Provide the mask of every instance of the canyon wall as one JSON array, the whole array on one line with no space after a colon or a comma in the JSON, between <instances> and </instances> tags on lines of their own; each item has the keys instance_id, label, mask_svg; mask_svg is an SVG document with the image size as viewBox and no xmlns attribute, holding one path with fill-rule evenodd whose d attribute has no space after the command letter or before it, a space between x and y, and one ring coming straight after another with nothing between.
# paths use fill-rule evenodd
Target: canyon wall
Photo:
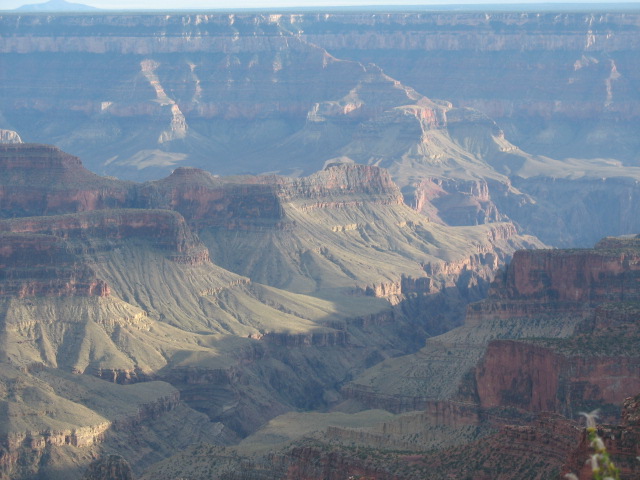
<instances>
[{"instance_id":1,"label":"canyon wall","mask_svg":"<svg viewBox=\"0 0 640 480\"><path fill-rule=\"evenodd\" d=\"M311 15L290 20L291 30L302 32L303 38L326 49L339 57L377 64L393 77L432 98L446 99L457 105L476 108L496 120L507 133L509 139L528 151L557 157L572 156L617 157L634 163L633 153L635 140L628 135L637 123L640 106L637 90L637 56L632 53L639 47L640 16L634 11L606 11L599 7L552 12L530 6L517 12L478 11L474 12L436 12L389 13L376 15ZM616 145L610 145L609 138L617 138ZM470 81L471 76L482 81Z\"/></svg>"},{"instance_id":2,"label":"canyon wall","mask_svg":"<svg viewBox=\"0 0 640 480\"><path fill-rule=\"evenodd\" d=\"M512 223L451 227L431 221L404 204L400 189L386 169L339 159L328 163L323 170L306 177L284 177L275 175L220 177L196 168L179 168L164 179L139 183L98 176L85 169L78 158L51 146L25 143L0 145L0 186L5 192L0 223L0 292L2 360L0 366L25 371L25 381L16 383L8 372L0 374L0 399L27 419L32 411L51 413L33 416L63 435L50 445L42 441L31 457L31 430L19 421L8 428L17 441L4 440L7 476L26 478L33 472L46 476L67 461L58 474L77 479L91 457L114 451L124 455L135 473L179 448L186 448L192 431L199 442L206 435L218 444L252 433L268 419L295 409L310 409L338 403L344 398L338 387L350 377L385 358L419 349L429 330L447 330L465 304L483 294L493 273L518 247L541 244L534 238L520 235ZM103 415L84 400L101 402L111 388L128 387L143 389L158 384L175 387L174 405L147 420L139 420L131 398L123 395L123 413ZM107 425L92 437L74 424L65 412L75 408L87 418L83 426ZM433 417L474 416L445 404L433 404ZM143 441L159 447L136 449L135 431L142 422L147 426ZM86 392L79 386L86 381L96 382L98 393ZM178 437L162 438L161 429L173 430L180 426Z\"/></svg>"},{"instance_id":3,"label":"canyon wall","mask_svg":"<svg viewBox=\"0 0 640 480\"><path fill-rule=\"evenodd\" d=\"M331 428L331 439L323 441L335 449L343 442L376 449L381 459L402 437L431 445L438 453L421 455L416 444L405 443L403 448L416 451L416 455L382 461L386 468L402 464L400 478L421 478L427 468L431 475L469 475L473 478L556 478L569 457L573 471L589 478L583 465L590 451L584 440L580 441L579 413L599 409L600 421L622 427L604 427L607 444L623 467L623 478L634 478L633 449L622 431L628 423L629 398L640 390L640 371L637 294L639 289L637 265L638 236L604 238L591 249L517 251L506 269L495 277L487 298L469 305L464 326L429 339L419 353L381 362L344 386L345 409L384 409L391 412L419 415L409 427L399 418L385 421L387 437L363 428ZM431 433L422 437L414 435L421 428ZM454 437L458 444L446 444Z\"/></svg>"},{"instance_id":4,"label":"canyon wall","mask_svg":"<svg viewBox=\"0 0 640 480\"><path fill-rule=\"evenodd\" d=\"M629 234L640 228L633 212L638 206L637 124L639 107L636 50L640 44L637 11L586 11L334 13L276 14L135 14L37 15L5 13L0 18L3 32L0 92L0 125L5 141L48 142L82 157L93 171L138 180L157 180L179 167L198 167L215 175L277 173L293 176L309 175L328 165L353 161L387 168L409 204L439 223L461 226L506 221L554 246L588 246L606 235ZM76 206L118 204L129 201L106 183L98 192L69 191L66 202ZM264 186L262 207L273 209L271 222L279 223L278 207ZM168 193L165 182L144 190L150 196ZM196 207L177 197L172 200L183 213ZM69 208L61 205L62 194L49 202L52 208ZM239 209L252 216L236 198Z\"/></svg>"},{"instance_id":5,"label":"canyon wall","mask_svg":"<svg viewBox=\"0 0 640 480\"><path fill-rule=\"evenodd\" d=\"M640 389L640 362L634 349L638 339L637 324L633 318L639 291L637 257L639 245L637 236L604 239L592 249L532 251L517 252L503 276L498 276L485 303L484 315L492 315L485 304L523 306L521 310L530 321L541 315L552 315L559 322L566 321L572 311L583 318L573 336L562 339L513 341L509 340L495 340L490 343L476 371L476 383L481 404L488 407L508 405L530 411L553 411L570 416L593 405L621 405L624 399Z\"/></svg>"},{"instance_id":6,"label":"canyon wall","mask_svg":"<svg viewBox=\"0 0 640 480\"><path fill-rule=\"evenodd\" d=\"M130 183L120 181L99 176L90 172L83 167L80 159L68 154L53 146L20 144L1 144L0 149L0 162L1 166L0 209L3 218L68 213L125 206L129 200Z\"/></svg>"}]
</instances>

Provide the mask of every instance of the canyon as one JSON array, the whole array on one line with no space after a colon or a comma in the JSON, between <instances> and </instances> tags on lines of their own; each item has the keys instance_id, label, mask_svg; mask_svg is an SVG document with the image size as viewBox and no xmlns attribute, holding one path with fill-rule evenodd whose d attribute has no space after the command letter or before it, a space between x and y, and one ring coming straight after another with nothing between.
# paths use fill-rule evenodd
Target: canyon
<instances>
[{"instance_id":1,"label":"canyon","mask_svg":"<svg viewBox=\"0 0 640 480\"><path fill-rule=\"evenodd\" d=\"M505 221L464 227L433 222L405 204L400 189L383 168L349 163L332 164L309 177L255 176L216 177L203 170L181 168L165 179L141 183L100 177L87 171L77 158L47 145L7 144L0 146L2 189L11 188L1 220L2 390L8 421L3 434L2 475L8 478L81 476L95 460L116 454L126 460L94 469L111 468L152 478L227 476L242 478L341 478L346 474L390 478L420 478L430 470L442 475L478 468L502 477L549 478L582 453L577 412L600 406L605 422L620 423L622 402L640 389L637 323L640 286L640 240L634 235L607 237L590 249L551 250ZM526 450L529 459L523 471L515 460ZM326 413L295 413L299 409L329 409Z\"/></svg>"},{"instance_id":2,"label":"canyon","mask_svg":"<svg viewBox=\"0 0 640 480\"><path fill-rule=\"evenodd\" d=\"M601 430L625 480L638 476L636 437L640 368L638 324L640 288L640 165L637 158L639 13L633 8L604 11L598 6L567 11L436 11L210 12L45 14L0 11L0 407L0 479L163 478L279 479L558 478L570 471L587 478L583 463L589 452L578 412L600 409Z\"/></svg>"},{"instance_id":3,"label":"canyon","mask_svg":"<svg viewBox=\"0 0 640 480\"><path fill-rule=\"evenodd\" d=\"M326 413L289 413L275 418L234 447L228 447L224 452L200 445L156 465L142 478L173 478L182 471L192 478L207 478L205 471L226 479L229 472L242 472L238 478L344 478L344 474L378 479L461 478L561 478L564 473L575 472L585 479L593 477L585 462L591 453L579 413L599 407L599 431L624 479L636 478L640 470L637 460L637 428L640 361L638 354L638 237L607 238L591 249L518 251L502 275L498 275L486 300L470 304L464 325L428 339L425 347L415 354L383 360L341 388L345 399ZM221 457L234 460L221 463Z\"/></svg>"},{"instance_id":4,"label":"canyon","mask_svg":"<svg viewBox=\"0 0 640 480\"><path fill-rule=\"evenodd\" d=\"M202 170L180 168L165 179L141 183L97 176L84 168L79 159L51 146L21 143L0 145L0 179L2 192L0 303L2 307L3 403L10 413L3 439L2 476L21 479L36 474L58 479L79 474L94 459L107 454L123 455L137 473L172 450L203 441L226 445L256 430L267 419L291 410L334 404L344 397L338 386L373 363L418 349L427 336L456 324L464 304L485 294L495 269L519 248L543 245L537 239L521 235L509 222L456 228L433 223L404 204L401 192L383 168L339 163L307 177L252 176L216 177ZM182 424L179 435L165 437L158 448L148 448L173 421ZM411 313L426 304L439 308L437 320ZM140 427L147 432L134 442L131 438ZM108 403L94 401L98 395Z\"/></svg>"},{"instance_id":5,"label":"canyon","mask_svg":"<svg viewBox=\"0 0 640 480\"><path fill-rule=\"evenodd\" d=\"M634 9L605 11L595 5L591 11L448 11L281 13L62 14L52 15L5 12L0 15L1 39L0 126L3 140L54 144L83 159L92 172L138 181L157 180L181 166L197 167L216 175L276 173L288 176L310 175L331 162L352 162L386 167L408 203L439 223L462 226L506 220L550 245L588 247L607 235L620 235L640 230L637 220L639 168L637 156L638 97L637 56L640 18Z\"/></svg>"}]
</instances>

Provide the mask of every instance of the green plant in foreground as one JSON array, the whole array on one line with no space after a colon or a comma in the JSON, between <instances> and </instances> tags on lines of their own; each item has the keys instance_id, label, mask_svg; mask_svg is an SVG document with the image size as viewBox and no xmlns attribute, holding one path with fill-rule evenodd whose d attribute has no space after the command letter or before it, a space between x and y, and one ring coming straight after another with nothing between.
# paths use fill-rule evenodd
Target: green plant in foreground
<instances>
[{"instance_id":1,"label":"green plant in foreground","mask_svg":"<svg viewBox=\"0 0 640 480\"><path fill-rule=\"evenodd\" d=\"M596 426L596 419L598 415L598 409L589 413L580 413L585 416L587 425L586 429L589 443L594 452L586 462L590 464L592 471L592 478L595 480L620 480L620 471L613 463L602 439L598 434ZM578 480L578 478L574 473L569 473L564 476L570 480Z\"/></svg>"}]
</instances>

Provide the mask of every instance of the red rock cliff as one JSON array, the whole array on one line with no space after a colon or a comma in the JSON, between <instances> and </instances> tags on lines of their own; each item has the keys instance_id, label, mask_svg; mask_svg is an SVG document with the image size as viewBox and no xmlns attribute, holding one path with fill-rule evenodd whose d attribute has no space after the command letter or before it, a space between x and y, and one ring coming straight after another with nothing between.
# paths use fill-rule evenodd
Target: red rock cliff
<instances>
[{"instance_id":1,"label":"red rock cliff","mask_svg":"<svg viewBox=\"0 0 640 480\"><path fill-rule=\"evenodd\" d=\"M53 146L30 144L0 144L0 216L6 217L58 214L121 207L127 204L131 183L101 177L86 170L78 158L68 154Z\"/></svg>"},{"instance_id":2,"label":"red rock cliff","mask_svg":"<svg viewBox=\"0 0 640 480\"><path fill-rule=\"evenodd\" d=\"M284 220L281 204L273 185L257 183L254 177L240 177L236 180L221 179L203 170L192 168L178 168L168 177L162 180L143 184L140 189L140 203L155 208L167 208L181 213L189 222L198 228L209 227L221 227L231 229L245 229L259 227L276 227Z\"/></svg>"},{"instance_id":3,"label":"red rock cliff","mask_svg":"<svg viewBox=\"0 0 640 480\"><path fill-rule=\"evenodd\" d=\"M507 270L503 285L499 283L493 294L501 298L518 299L526 298L539 300L564 301L594 303L606 301L631 300L640 299L640 251L633 248L624 248L608 249L602 245L593 249L520 251L515 253L512 261Z\"/></svg>"},{"instance_id":4,"label":"red rock cliff","mask_svg":"<svg viewBox=\"0 0 640 480\"><path fill-rule=\"evenodd\" d=\"M640 390L640 356L591 354L587 350L580 355L564 354L553 349L521 341L498 340L491 342L482 361L476 370L476 382L481 406L486 408L509 406L535 412L550 411L571 415L575 414L577 407L592 405L619 404L632 393Z\"/></svg>"},{"instance_id":5,"label":"red rock cliff","mask_svg":"<svg viewBox=\"0 0 640 480\"><path fill-rule=\"evenodd\" d=\"M594 249L521 251L516 253L504 276L497 280L488 299L470 307L470 318L477 323L490 316L507 319L520 318L532 324L542 319L553 320L559 324L578 321L575 335L565 338L506 340L495 340L490 343L482 360L476 369L476 382L480 402L483 407L511 406L530 411L553 411L570 415L594 405L618 405L628 396L640 390L640 356L638 352L640 337L637 321L640 284L640 239L636 237L608 238L598 243Z\"/></svg>"},{"instance_id":6,"label":"red rock cliff","mask_svg":"<svg viewBox=\"0 0 640 480\"><path fill-rule=\"evenodd\" d=\"M106 244L129 239L142 239L151 241L154 246L168 250L177 255L204 248L186 224L185 220L179 213L165 210L149 210L126 209L122 210L110 210L45 217L26 217L0 222L0 232L30 234L50 235L71 241L78 251L100 249L100 245L107 249Z\"/></svg>"}]
</instances>

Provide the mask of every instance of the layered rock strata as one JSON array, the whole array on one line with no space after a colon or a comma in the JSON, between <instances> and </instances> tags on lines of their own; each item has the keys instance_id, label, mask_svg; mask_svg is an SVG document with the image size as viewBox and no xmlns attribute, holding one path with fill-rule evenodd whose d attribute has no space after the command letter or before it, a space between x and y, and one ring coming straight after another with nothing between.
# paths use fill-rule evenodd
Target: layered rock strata
<instances>
[{"instance_id":1,"label":"layered rock strata","mask_svg":"<svg viewBox=\"0 0 640 480\"><path fill-rule=\"evenodd\" d=\"M181 165L193 165L216 174L279 172L294 176L311 174L325 165L349 160L388 168L410 204L440 223L462 226L513 220L522 230L556 246L589 246L603 236L628 234L640 228L634 211L638 209L637 122L636 48L639 33L637 12L561 12L442 12L287 14L53 15L4 15L0 20L7 34L2 46L5 76L0 93L1 125L27 140L55 143L89 160L93 170L139 180L158 179ZM105 185L97 193L72 189L64 206L61 198L38 201L58 213L125 201L113 186ZM269 187L252 187L272 216L263 223L281 222ZM258 221L248 205L238 202L239 213L252 220L238 221L237 228L247 228ZM180 212L196 208L185 198L172 200ZM10 197L29 214L32 207L13 190ZM218 213L210 223L230 224L230 218ZM249 187L224 187L230 197ZM470 85L469 67L482 82Z\"/></svg>"},{"instance_id":2,"label":"layered rock strata","mask_svg":"<svg viewBox=\"0 0 640 480\"><path fill-rule=\"evenodd\" d=\"M131 186L128 182L124 182L99 176L90 172L83 167L79 158L68 154L53 146L26 144L0 145L0 168L1 172L0 207L2 218L41 215L52 215L126 206Z\"/></svg>"},{"instance_id":3,"label":"layered rock strata","mask_svg":"<svg viewBox=\"0 0 640 480\"><path fill-rule=\"evenodd\" d=\"M91 465L81 480L134 480L134 476L130 466L121 456L115 455L110 455L105 458L100 459L91 464Z\"/></svg>"},{"instance_id":4,"label":"layered rock strata","mask_svg":"<svg viewBox=\"0 0 640 480\"><path fill-rule=\"evenodd\" d=\"M607 134L623 124L625 131L638 121L638 100L629 89L638 81L632 73L636 69L637 59L628 53L638 47L639 23L637 12L603 11L597 8L571 12L546 12L530 7L528 11L500 12L495 11L418 13L390 13L383 15L308 15L294 19L282 18L283 22L290 21L292 30L304 31L304 38L325 48L336 56L380 65L388 74L432 97L447 99L458 105L471 106L492 117L508 131L512 139L530 152L558 155L623 156L631 160L630 137L618 146L607 145ZM486 81L469 84L469 71L475 72ZM618 138L626 136L618 129Z\"/></svg>"},{"instance_id":5,"label":"layered rock strata","mask_svg":"<svg viewBox=\"0 0 640 480\"><path fill-rule=\"evenodd\" d=\"M482 293L493 270L519 246L539 243L533 238L519 236L511 223L453 228L430 222L404 204L401 192L383 168L336 161L310 177L246 176L223 179L198 169L179 168L166 179L139 184L96 176L83 169L78 159L50 146L24 144L1 147L0 186L15 193L20 202L5 202L0 223L2 277L1 292L3 360L43 379L37 386L45 392L66 385L48 396L67 406L79 383L89 379L106 385L141 388L163 379L179 390L173 406L150 419L142 441L159 445L156 451L128 449L127 445L139 423L135 411L96 422L97 411L86 405L87 426L108 425L91 439L84 434L41 447L36 456L27 458L25 442L7 446L8 475L24 477L35 471L45 475L56 469L55 458L72 458L67 473L71 478L87 466L87 451L96 456L112 449L125 455L136 473L174 448L187 448L187 434L164 440L159 432L174 420L223 444L236 434L248 435L267 419L295 408L311 409L341 400L337 387L354 373L389 357L417 348L428 328L413 315L420 305L446 306L443 318L449 319L457 304ZM39 409L40 405L11 386L16 406ZM286 276L287 268L297 271L284 291L273 278ZM196 415L186 404L209 416L202 425L194 426ZM10 434L21 436L29 430L15 423ZM70 377L64 382L50 376L50 369ZM66 191L78 201L59 202ZM433 318L433 328L449 325ZM269 274L260 278L254 267Z\"/></svg>"}]
</instances>

